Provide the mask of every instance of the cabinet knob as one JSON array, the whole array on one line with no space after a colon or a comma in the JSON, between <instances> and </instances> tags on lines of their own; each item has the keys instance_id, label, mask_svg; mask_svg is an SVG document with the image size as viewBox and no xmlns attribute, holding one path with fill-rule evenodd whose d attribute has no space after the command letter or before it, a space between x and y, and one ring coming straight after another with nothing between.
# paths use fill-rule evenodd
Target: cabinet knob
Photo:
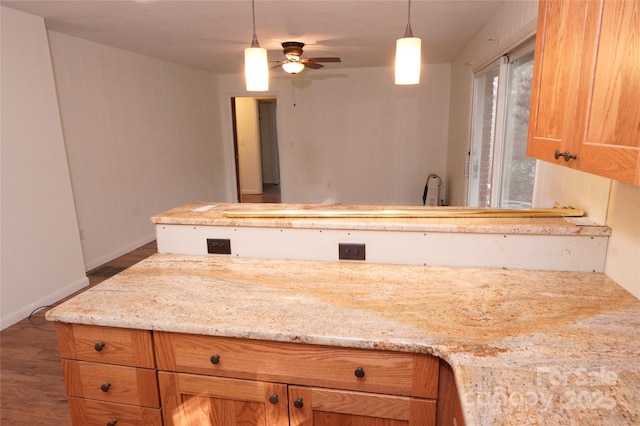
<instances>
[{"instance_id":1,"label":"cabinet knob","mask_svg":"<svg viewBox=\"0 0 640 426\"><path fill-rule=\"evenodd\" d=\"M105 342L99 342L94 345L94 349L99 352L105 347Z\"/></svg>"},{"instance_id":2,"label":"cabinet knob","mask_svg":"<svg viewBox=\"0 0 640 426\"><path fill-rule=\"evenodd\" d=\"M278 395L279 394L275 393L274 394L270 396L269 401L270 403L275 405L276 404L278 403Z\"/></svg>"},{"instance_id":3,"label":"cabinet knob","mask_svg":"<svg viewBox=\"0 0 640 426\"><path fill-rule=\"evenodd\" d=\"M567 151L563 152L561 152L558 150L556 150L554 154L554 157L556 160L562 157L564 158L565 162L567 162L571 159L577 159L577 154L571 154Z\"/></svg>"},{"instance_id":4,"label":"cabinet knob","mask_svg":"<svg viewBox=\"0 0 640 426\"><path fill-rule=\"evenodd\" d=\"M118 420L114 418L115 419L113 419L106 424L106 426L115 426L118 422Z\"/></svg>"},{"instance_id":5,"label":"cabinet knob","mask_svg":"<svg viewBox=\"0 0 640 426\"><path fill-rule=\"evenodd\" d=\"M359 366L355 369L354 374L357 378L361 378L364 377L365 373L363 367L361 366Z\"/></svg>"},{"instance_id":6,"label":"cabinet knob","mask_svg":"<svg viewBox=\"0 0 640 426\"><path fill-rule=\"evenodd\" d=\"M293 403L293 404L295 407L300 409L303 408L304 404L303 403L303 399L300 397L298 397Z\"/></svg>"},{"instance_id":7,"label":"cabinet knob","mask_svg":"<svg viewBox=\"0 0 640 426\"><path fill-rule=\"evenodd\" d=\"M220 360L220 356L219 354L215 354L210 357L210 362L215 365L219 364Z\"/></svg>"},{"instance_id":8,"label":"cabinet knob","mask_svg":"<svg viewBox=\"0 0 640 426\"><path fill-rule=\"evenodd\" d=\"M107 383L109 382L102 384L100 387L101 390L106 393L107 392L108 392L111 386L111 383Z\"/></svg>"}]
</instances>

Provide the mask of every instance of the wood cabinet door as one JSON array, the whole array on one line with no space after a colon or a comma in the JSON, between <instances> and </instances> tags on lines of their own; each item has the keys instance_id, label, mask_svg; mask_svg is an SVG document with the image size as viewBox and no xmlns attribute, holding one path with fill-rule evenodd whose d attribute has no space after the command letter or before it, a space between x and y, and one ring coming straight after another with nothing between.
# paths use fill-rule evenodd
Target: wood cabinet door
<instances>
[{"instance_id":1,"label":"wood cabinet door","mask_svg":"<svg viewBox=\"0 0 640 426\"><path fill-rule=\"evenodd\" d=\"M539 9L534 68L531 93L531 103L527 151L527 155L553 163L565 164L564 157L554 158L555 151L575 153L584 139L585 119L585 107L588 100L588 87L595 50L598 11L601 1L578 0L580 1L540 0ZM575 161L569 161L565 165L575 167Z\"/></svg>"},{"instance_id":2,"label":"wood cabinet door","mask_svg":"<svg viewBox=\"0 0 640 426\"><path fill-rule=\"evenodd\" d=\"M163 414L165 425L186 426L231 426L242 425L265 426L288 426L288 410L287 387L283 384L225 378L180 373L158 372Z\"/></svg>"},{"instance_id":3,"label":"wood cabinet door","mask_svg":"<svg viewBox=\"0 0 640 426\"><path fill-rule=\"evenodd\" d=\"M640 0L540 0L539 11L527 152L528 156L617 180L640 185L640 54L640 24ZM559 156L555 153L567 153L575 158Z\"/></svg>"},{"instance_id":4,"label":"wood cabinet door","mask_svg":"<svg viewBox=\"0 0 640 426\"><path fill-rule=\"evenodd\" d=\"M430 426L435 425L436 415L436 404L435 400L348 391L296 386L289 386L289 396L290 426L297 426Z\"/></svg>"},{"instance_id":5,"label":"wood cabinet door","mask_svg":"<svg viewBox=\"0 0 640 426\"><path fill-rule=\"evenodd\" d=\"M591 96L588 102L587 127L586 135L579 154L579 164L581 170L622 181L640 185L640 21L640 0L622 1L605 0L602 5L599 18L601 22L597 44L597 53L590 88Z\"/></svg>"}]
</instances>

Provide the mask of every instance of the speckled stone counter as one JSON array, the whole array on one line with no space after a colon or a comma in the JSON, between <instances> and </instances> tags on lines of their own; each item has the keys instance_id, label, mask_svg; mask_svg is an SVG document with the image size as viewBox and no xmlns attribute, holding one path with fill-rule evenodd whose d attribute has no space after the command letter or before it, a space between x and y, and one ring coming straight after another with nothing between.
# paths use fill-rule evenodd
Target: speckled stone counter
<instances>
[{"instance_id":1,"label":"speckled stone counter","mask_svg":"<svg viewBox=\"0 0 640 426\"><path fill-rule=\"evenodd\" d=\"M602 274L590 273L457 268L355 263L287 261L157 254L47 312L47 319L64 322L222 336L435 354L452 365L467 425L500 425L551 424L599 425L640 424L640 301Z\"/></svg>"},{"instance_id":2,"label":"speckled stone counter","mask_svg":"<svg viewBox=\"0 0 640 426\"><path fill-rule=\"evenodd\" d=\"M498 234L582 235L592 235L597 236L610 235L610 228L603 226L578 226L563 218L452 218L448 217L426 218L368 218L364 217L352 218L329 217L317 218L292 217L242 218L225 216L224 212L236 212L242 210L255 212L276 210L323 211L341 209L348 211L360 211L364 210L379 211L398 209L407 210L424 210L424 207L394 206L304 205L302 204L190 203L153 216L150 221L155 224L204 225L214 226L265 227L319 229L338 229L437 232L491 233Z\"/></svg>"}]
</instances>

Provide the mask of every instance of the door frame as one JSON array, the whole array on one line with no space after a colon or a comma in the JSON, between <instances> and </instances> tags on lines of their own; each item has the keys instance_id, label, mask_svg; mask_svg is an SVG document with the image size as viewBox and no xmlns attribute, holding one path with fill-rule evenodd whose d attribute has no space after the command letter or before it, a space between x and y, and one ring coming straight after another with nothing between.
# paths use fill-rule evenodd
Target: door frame
<instances>
[{"instance_id":1,"label":"door frame","mask_svg":"<svg viewBox=\"0 0 640 426\"><path fill-rule=\"evenodd\" d=\"M282 184L282 175L280 172L280 167L281 161L279 145L280 138L279 115L279 109L277 108L278 100L277 96L273 94L267 94L263 96L255 96L243 94L229 95L229 100L231 120L232 145L233 147L233 163L235 183L235 192L236 202L242 203L242 191L240 179L240 156L238 144L238 131L235 99L240 98L251 98L257 101L260 100L274 100L276 107L275 116L276 114L276 127L275 131L276 135L276 142L278 154L278 174L280 178L280 184ZM262 155L262 148L260 145L260 151Z\"/></svg>"}]
</instances>

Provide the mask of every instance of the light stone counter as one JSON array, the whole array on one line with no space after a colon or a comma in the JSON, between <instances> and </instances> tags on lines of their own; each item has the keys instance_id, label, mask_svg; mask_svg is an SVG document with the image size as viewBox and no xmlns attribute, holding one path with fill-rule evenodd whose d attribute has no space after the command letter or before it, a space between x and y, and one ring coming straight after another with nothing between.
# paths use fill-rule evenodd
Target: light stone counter
<instances>
[{"instance_id":1,"label":"light stone counter","mask_svg":"<svg viewBox=\"0 0 640 426\"><path fill-rule=\"evenodd\" d=\"M46 318L53 321L246 338L436 354L453 367L467 425L601 425L640 424L640 302L604 275L597 273L503 270L352 263L291 261L157 254L49 311Z\"/></svg>"},{"instance_id":2,"label":"light stone counter","mask_svg":"<svg viewBox=\"0 0 640 426\"><path fill-rule=\"evenodd\" d=\"M366 210L380 211L389 210L422 211L437 211L438 207L394 206L278 204L223 203L190 203L153 216L150 221L155 224L178 225L249 227L299 228L308 229L330 229L439 232L510 234L575 235L610 236L610 228L603 226L578 226L563 218L474 218L431 217L427 218L367 218L363 217L351 218L329 217L316 218L274 217L261 218L251 217L228 217L223 213L244 210L252 212L282 210L315 211L319 212L339 209L354 212ZM456 208L447 208L447 210L456 210Z\"/></svg>"}]
</instances>

